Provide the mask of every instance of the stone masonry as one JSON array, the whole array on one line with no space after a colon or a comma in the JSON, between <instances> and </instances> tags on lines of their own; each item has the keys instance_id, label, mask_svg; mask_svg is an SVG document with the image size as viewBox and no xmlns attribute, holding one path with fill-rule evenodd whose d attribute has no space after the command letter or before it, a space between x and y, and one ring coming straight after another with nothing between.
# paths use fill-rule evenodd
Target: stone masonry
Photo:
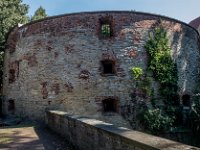
<instances>
[{"instance_id":1,"label":"stone masonry","mask_svg":"<svg viewBox=\"0 0 200 150\"><path fill-rule=\"evenodd\" d=\"M115 125L94 119L87 118L76 116L69 115L65 112L59 111L47 111L46 114L46 123L50 129L61 135L69 140L77 149L86 150L200 150L200 148L194 147L173 141L158 137L154 136L144 133L122 127L116 127Z\"/></svg>"},{"instance_id":2,"label":"stone masonry","mask_svg":"<svg viewBox=\"0 0 200 150\"><path fill-rule=\"evenodd\" d=\"M172 55L177 65L179 80L178 79L179 94L180 98L185 94L192 95L197 85L197 80L199 76L200 57L199 52L199 36L196 30L184 23L173 19L156 15L136 12L110 11L106 12L75 13L52 17L42 20L33 22L13 29L10 33L7 42L7 48L5 54L4 77L3 91L4 97L4 113L10 115L15 115L43 121L46 109L56 109L65 111L71 114L75 114L98 119L121 125L128 126L128 124L122 116L136 115L129 109L135 105L131 98L131 94L135 83L132 78L130 69L133 67L141 67L144 71L147 67L148 56L144 46L149 37L149 33L160 23L166 29L172 51ZM108 37L103 36L101 32L103 24L109 25L112 34ZM144 99L145 103L148 103L148 99Z\"/></svg>"}]
</instances>

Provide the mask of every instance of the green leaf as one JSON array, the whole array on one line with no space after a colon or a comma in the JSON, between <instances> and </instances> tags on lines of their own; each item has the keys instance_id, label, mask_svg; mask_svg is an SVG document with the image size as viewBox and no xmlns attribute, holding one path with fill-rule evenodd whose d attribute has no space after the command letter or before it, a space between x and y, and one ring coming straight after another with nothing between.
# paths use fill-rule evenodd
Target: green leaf
<instances>
[{"instance_id":1,"label":"green leaf","mask_svg":"<svg viewBox=\"0 0 200 150\"><path fill-rule=\"evenodd\" d=\"M40 6L35 12L33 16L31 17L31 21L33 21L45 18L49 15L46 14L46 10L42 7Z\"/></svg>"}]
</instances>

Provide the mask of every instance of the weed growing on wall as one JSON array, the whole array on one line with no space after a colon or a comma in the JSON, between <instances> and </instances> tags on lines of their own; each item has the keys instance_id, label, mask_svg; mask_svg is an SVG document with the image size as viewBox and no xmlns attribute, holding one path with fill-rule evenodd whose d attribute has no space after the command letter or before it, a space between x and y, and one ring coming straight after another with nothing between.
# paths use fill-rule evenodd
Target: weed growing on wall
<instances>
[{"instance_id":1,"label":"weed growing on wall","mask_svg":"<svg viewBox=\"0 0 200 150\"><path fill-rule=\"evenodd\" d=\"M136 80L140 79L143 74L143 70L141 68L137 67L133 67L131 70L132 71L133 79Z\"/></svg>"}]
</instances>

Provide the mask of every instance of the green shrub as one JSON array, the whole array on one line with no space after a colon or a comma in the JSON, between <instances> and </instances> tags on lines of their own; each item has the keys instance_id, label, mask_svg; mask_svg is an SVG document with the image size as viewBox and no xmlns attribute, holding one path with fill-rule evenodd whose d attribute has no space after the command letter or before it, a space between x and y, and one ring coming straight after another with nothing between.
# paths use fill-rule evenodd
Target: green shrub
<instances>
[{"instance_id":1,"label":"green shrub","mask_svg":"<svg viewBox=\"0 0 200 150\"><path fill-rule=\"evenodd\" d=\"M155 78L160 84L160 93L164 99L170 101L175 94L176 96L177 90L177 79L178 81L177 70L176 65L171 56L171 49L169 46L168 38L167 37L166 32L162 26L158 27L157 27L150 37L145 46L149 55L149 58L148 69L153 72L153 74Z\"/></svg>"},{"instance_id":2,"label":"green shrub","mask_svg":"<svg viewBox=\"0 0 200 150\"><path fill-rule=\"evenodd\" d=\"M168 131L169 131L173 124L174 120L171 118L167 116L162 115L161 110L159 109L151 109L153 110L148 110L148 111L144 113L144 119L143 117L144 124L147 130L148 129L151 133L155 134L158 134L159 132Z\"/></svg>"},{"instance_id":3,"label":"green shrub","mask_svg":"<svg viewBox=\"0 0 200 150\"><path fill-rule=\"evenodd\" d=\"M143 70L141 68L137 67L133 67L131 70L132 70L133 79L135 80L139 80L143 74Z\"/></svg>"}]
</instances>

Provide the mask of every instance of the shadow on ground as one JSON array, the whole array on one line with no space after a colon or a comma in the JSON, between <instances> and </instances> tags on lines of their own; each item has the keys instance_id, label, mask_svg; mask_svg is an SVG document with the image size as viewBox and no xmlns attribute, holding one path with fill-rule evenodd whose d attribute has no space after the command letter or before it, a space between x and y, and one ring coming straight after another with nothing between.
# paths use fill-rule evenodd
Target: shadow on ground
<instances>
[{"instance_id":1,"label":"shadow on ground","mask_svg":"<svg viewBox=\"0 0 200 150\"><path fill-rule=\"evenodd\" d=\"M1 127L0 128L0 149L3 150L75 150L75 149L67 140L67 139L61 137L57 134L53 132L43 125L28 123L29 124L25 123L24 124L20 124L15 126Z\"/></svg>"}]
</instances>

